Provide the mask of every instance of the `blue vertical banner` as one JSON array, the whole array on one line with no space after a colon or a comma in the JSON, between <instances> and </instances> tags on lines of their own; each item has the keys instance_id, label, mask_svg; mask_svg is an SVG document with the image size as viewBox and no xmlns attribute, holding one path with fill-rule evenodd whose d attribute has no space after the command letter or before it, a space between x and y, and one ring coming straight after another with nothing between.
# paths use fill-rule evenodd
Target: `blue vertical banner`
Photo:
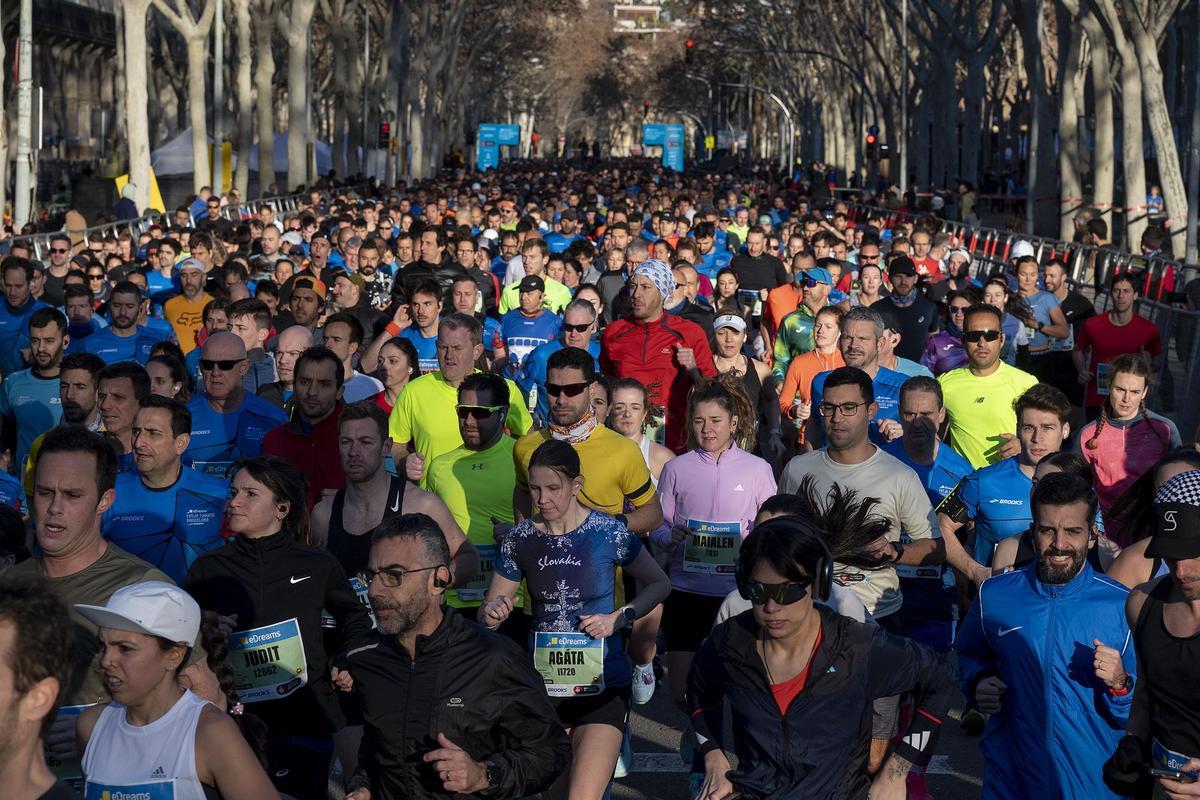
<instances>
[{"instance_id":1,"label":"blue vertical banner","mask_svg":"<svg viewBox=\"0 0 1200 800\"><path fill-rule=\"evenodd\" d=\"M664 146L666 141L666 134L668 126L663 124L644 123L643 126L643 146Z\"/></svg>"},{"instance_id":2,"label":"blue vertical banner","mask_svg":"<svg viewBox=\"0 0 1200 800\"><path fill-rule=\"evenodd\" d=\"M480 171L498 167L499 163L499 125L488 123L478 125L477 133L476 156L476 169Z\"/></svg>"},{"instance_id":3,"label":"blue vertical banner","mask_svg":"<svg viewBox=\"0 0 1200 800\"><path fill-rule=\"evenodd\" d=\"M685 130L683 124L666 125L664 147L662 159L663 166L676 172L684 172L684 152Z\"/></svg>"},{"instance_id":4,"label":"blue vertical banner","mask_svg":"<svg viewBox=\"0 0 1200 800\"><path fill-rule=\"evenodd\" d=\"M477 129L476 162L476 169L482 171L500 166L500 146L518 146L520 142L520 125L511 124L481 123Z\"/></svg>"}]
</instances>

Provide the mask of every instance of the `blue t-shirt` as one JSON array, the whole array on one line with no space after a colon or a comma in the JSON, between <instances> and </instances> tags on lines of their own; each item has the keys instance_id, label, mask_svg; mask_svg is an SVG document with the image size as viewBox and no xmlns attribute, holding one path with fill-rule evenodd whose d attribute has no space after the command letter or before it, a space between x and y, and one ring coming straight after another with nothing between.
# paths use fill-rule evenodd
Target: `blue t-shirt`
<instances>
[{"instance_id":1,"label":"blue t-shirt","mask_svg":"<svg viewBox=\"0 0 1200 800\"><path fill-rule=\"evenodd\" d=\"M886 444L886 439L879 431L876 421L887 419L899 421L899 396L901 387L908 377L902 373L879 366L873 383L878 410L874 420L868 427L870 441L881 446ZM823 434L824 431L823 418L818 411L823 395L823 388L830 371L824 371L815 376L812 383L812 409Z\"/></svg>"},{"instance_id":2,"label":"blue t-shirt","mask_svg":"<svg viewBox=\"0 0 1200 800\"><path fill-rule=\"evenodd\" d=\"M135 335L126 337L118 336L111 327L94 333L84 341L84 351L97 355L107 364L128 361L135 361L144 366L148 361L153 347L160 342L169 338L160 330L143 325L138 325Z\"/></svg>"},{"instance_id":3,"label":"blue t-shirt","mask_svg":"<svg viewBox=\"0 0 1200 800\"><path fill-rule=\"evenodd\" d=\"M39 309L48 305L31 297L21 308L14 309L5 301L0 301L0 373L5 377L24 368L25 363L20 351L30 347L29 336L29 317Z\"/></svg>"},{"instance_id":4,"label":"blue t-shirt","mask_svg":"<svg viewBox=\"0 0 1200 800\"><path fill-rule=\"evenodd\" d=\"M417 326L413 325L407 328L399 334L399 338L405 338L412 342L418 354L419 366L424 373L439 369L436 344L437 340L436 332L432 337L425 337Z\"/></svg>"},{"instance_id":5,"label":"blue t-shirt","mask_svg":"<svg viewBox=\"0 0 1200 800\"><path fill-rule=\"evenodd\" d=\"M86 324L68 326L68 333L70 340L65 350L65 354L72 354L78 352L84 352L84 343L93 334L108 327L100 317L94 316L90 322Z\"/></svg>"},{"instance_id":6,"label":"blue t-shirt","mask_svg":"<svg viewBox=\"0 0 1200 800\"><path fill-rule=\"evenodd\" d=\"M956 490L957 495L966 507L975 527L975 541L972 555L977 562L990 567L996 545L1003 539L1022 533L1028 529L1032 521L1030 502L1032 481L1020 468L1018 457L1014 456L972 472L962 480Z\"/></svg>"},{"instance_id":7,"label":"blue t-shirt","mask_svg":"<svg viewBox=\"0 0 1200 800\"><path fill-rule=\"evenodd\" d=\"M191 563L199 556L221 545L221 526L228 493L228 482L215 476L205 475L185 467L174 485L161 490L146 487L137 473L121 474L116 481L116 500L102 518L102 535L123 549L156 566L181 585Z\"/></svg>"},{"instance_id":8,"label":"blue t-shirt","mask_svg":"<svg viewBox=\"0 0 1200 800\"><path fill-rule=\"evenodd\" d=\"M24 516L28 515L27 499L23 485L19 479L5 472L0 472L0 504L8 506L18 511Z\"/></svg>"},{"instance_id":9,"label":"blue t-shirt","mask_svg":"<svg viewBox=\"0 0 1200 800\"><path fill-rule=\"evenodd\" d=\"M527 316L519 309L513 309L502 316L500 324L501 334L511 367L520 367L528 355L539 346L555 339L560 333L562 318L544 308L534 317Z\"/></svg>"},{"instance_id":10,"label":"blue t-shirt","mask_svg":"<svg viewBox=\"0 0 1200 800\"><path fill-rule=\"evenodd\" d=\"M555 232L543 237L546 243L550 252L555 254L564 252L572 243L583 238L582 236L575 234L569 236L565 235L560 232Z\"/></svg>"},{"instance_id":11,"label":"blue t-shirt","mask_svg":"<svg viewBox=\"0 0 1200 800\"><path fill-rule=\"evenodd\" d=\"M698 271L708 277L711 281L715 281L720 270L729 266L732 260L732 254L723 249L717 249L716 244L718 244L714 239L714 249L706 255L700 255L695 266Z\"/></svg>"},{"instance_id":12,"label":"blue t-shirt","mask_svg":"<svg viewBox=\"0 0 1200 800\"><path fill-rule=\"evenodd\" d=\"M1031 308L1037 321L1047 325L1051 323L1050 312L1060 306L1060 302L1054 294L1040 289L1034 294L1024 298ZM1044 348L1053 341L1044 333L1034 330L1029 336L1029 345L1031 349L1038 350Z\"/></svg>"},{"instance_id":13,"label":"blue t-shirt","mask_svg":"<svg viewBox=\"0 0 1200 800\"><path fill-rule=\"evenodd\" d=\"M245 394L240 409L227 413L219 413L211 408L206 395L200 393L187 404L192 416L191 442L183 457L184 463L202 472L224 477L226 469L240 458L261 455L262 441L267 432L285 423L287 419L283 410L254 395Z\"/></svg>"},{"instance_id":14,"label":"blue t-shirt","mask_svg":"<svg viewBox=\"0 0 1200 800\"><path fill-rule=\"evenodd\" d=\"M61 418L61 402L59 394L60 381L58 376L47 378L40 377L29 368L9 375L0 386L0 415L12 415L16 421L17 445L17 474L24 474L26 461L33 441L39 436L58 424Z\"/></svg>"},{"instance_id":15,"label":"blue t-shirt","mask_svg":"<svg viewBox=\"0 0 1200 800\"><path fill-rule=\"evenodd\" d=\"M610 614L616 610L614 591L617 566L629 565L643 549L640 540L613 517L592 510L579 528L561 536L542 533L529 518L516 525L502 543L494 567L497 573L512 581L526 580L533 621L531 632L579 632L579 617L592 614ZM622 636L618 634L607 638L604 665L605 687L627 687L631 681L630 665L624 651Z\"/></svg>"},{"instance_id":16,"label":"blue t-shirt","mask_svg":"<svg viewBox=\"0 0 1200 800\"><path fill-rule=\"evenodd\" d=\"M897 356L896 359L897 372L899 372L907 377L914 377L921 376L933 378L934 376L930 369L914 361Z\"/></svg>"}]
</instances>

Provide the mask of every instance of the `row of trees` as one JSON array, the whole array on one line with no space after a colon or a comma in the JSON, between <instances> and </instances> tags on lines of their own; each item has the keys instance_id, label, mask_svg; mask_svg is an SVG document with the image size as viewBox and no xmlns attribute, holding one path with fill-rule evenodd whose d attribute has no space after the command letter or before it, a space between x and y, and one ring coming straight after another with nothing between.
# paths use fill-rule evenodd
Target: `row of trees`
<instances>
[{"instance_id":1,"label":"row of trees","mask_svg":"<svg viewBox=\"0 0 1200 800\"><path fill-rule=\"evenodd\" d=\"M985 167L1021 169L1040 232L1070 236L1074 211L1081 206L1096 206L1135 244L1146 226L1145 197L1149 180L1162 186L1176 239L1176 252L1181 254L1189 201L1181 166L1179 141L1193 144L1189 128L1198 90L1181 76L1198 76L1195 5L1178 0L818 0L802 4L734 0L708 6L695 35L708 46L702 66L711 75L752 75L772 86L811 129L822 131L817 151L805 154L865 177L872 169L864 150L864 131L877 124L894 154L907 147L909 177L920 183L953 187L960 178L976 183ZM995 151L1008 142L1017 154L1009 163L995 164ZM908 107L909 130L901 131L901 109ZM892 178L898 181L897 158L891 158Z\"/></svg>"}]
</instances>

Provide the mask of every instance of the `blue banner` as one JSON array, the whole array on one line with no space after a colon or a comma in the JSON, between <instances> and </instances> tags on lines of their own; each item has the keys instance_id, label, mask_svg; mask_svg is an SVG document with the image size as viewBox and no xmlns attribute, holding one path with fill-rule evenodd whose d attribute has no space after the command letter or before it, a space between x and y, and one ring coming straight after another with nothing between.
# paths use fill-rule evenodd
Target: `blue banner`
<instances>
[{"instance_id":1,"label":"blue banner","mask_svg":"<svg viewBox=\"0 0 1200 800\"><path fill-rule=\"evenodd\" d=\"M664 166L676 172L682 172L684 168L684 150L685 130L683 124L666 125L664 148L662 162Z\"/></svg>"}]
</instances>

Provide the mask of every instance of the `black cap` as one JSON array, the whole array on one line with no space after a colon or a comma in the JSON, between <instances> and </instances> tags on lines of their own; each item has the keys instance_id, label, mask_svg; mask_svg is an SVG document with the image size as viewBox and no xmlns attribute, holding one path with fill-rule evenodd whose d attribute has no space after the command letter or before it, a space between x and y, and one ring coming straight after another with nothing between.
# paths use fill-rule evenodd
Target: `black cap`
<instances>
[{"instance_id":1,"label":"black cap","mask_svg":"<svg viewBox=\"0 0 1200 800\"><path fill-rule=\"evenodd\" d=\"M569 208L561 212L559 219L563 220L578 221L578 212L573 208Z\"/></svg>"},{"instance_id":2,"label":"black cap","mask_svg":"<svg viewBox=\"0 0 1200 800\"><path fill-rule=\"evenodd\" d=\"M1180 560L1200 557L1200 471L1194 470L1174 476L1158 489L1154 498L1155 527L1153 535L1145 551L1145 557Z\"/></svg>"},{"instance_id":3,"label":"black cap","mask_svg":"<svg viewBox=\"0 0 1200 800\"><path fill-rule=\"evenodd\" d=\"M523 293L537 291L545 293L545 283L541 276L528 275L521 279L519 286L518 293Z\"/></svg>"},{"instance_id":4,"label":"black cap","mask_svg":"<svg viewBox=\"0 0 1200 800\"><path fill-rule=\"evenodd\" d=\"M901 255L890 261L887 268L889 276L896 275L907 275L916 276L918 273L914 262L907 256Z\"/></svg>"}]
</instances>

